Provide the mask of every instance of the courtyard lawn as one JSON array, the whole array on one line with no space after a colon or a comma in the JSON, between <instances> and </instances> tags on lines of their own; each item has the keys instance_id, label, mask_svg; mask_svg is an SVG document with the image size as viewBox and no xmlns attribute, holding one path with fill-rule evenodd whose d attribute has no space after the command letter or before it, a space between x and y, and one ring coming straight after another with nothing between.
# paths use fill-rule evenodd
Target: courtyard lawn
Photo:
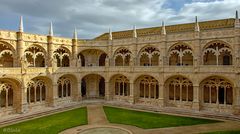
<instances>
[{"instance_id":1,"label":"courtyard lawn","mask_svg":"<svg viewBox=\"0 0 240 134\"><path fill-rule=\"evenodd\" d=\"M154 113L146 112L117 108L112 107L104 106L104 110L106 115L109 122L114 123L130 125L135 126L146 129L157 128L172 127L183 126L200 124L215 123L220 122L220 121L205 119L196 118L188 117L175 116L171 115Z\"/></svg>"},{"instance_id":2,"label":"courtyard lawn","mask_svg":"<svg viewBox=\"0 0 240 134\"><path fill-rule=\"evenodd\" d=\"M59 113L52 115L47 116L23 122L8 126L1 128L0 129L0 133L12 133L31 134L55 134L68 128L71 128L76 126L83 125L87 124L87 108L86 107L82 108L75 109L68 111Z\"/></svg>"}]
</instances>

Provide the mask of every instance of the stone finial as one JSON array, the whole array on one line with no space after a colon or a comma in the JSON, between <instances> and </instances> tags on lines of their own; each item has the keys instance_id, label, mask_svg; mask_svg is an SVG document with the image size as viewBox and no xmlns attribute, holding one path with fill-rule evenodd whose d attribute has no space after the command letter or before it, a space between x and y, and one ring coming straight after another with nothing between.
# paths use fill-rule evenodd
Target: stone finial
<instances>
[{"instance_id":1,"label":"stone finial","mask_svg":"<svg viewBox=\"0 0 240 134\"><path fill-rule=\"evenodd\" d=\"M162 28L161 33L162 35L166 35L166 30L165 25L163 20L162 22Z\"/></svg>"},{"instance_id":2,"label":"stone finial","mask_svg":"<svg viewBox=\"0 0 240 134\"><path fill-rule=\"evenodd\" d=\"M114 39L112 37L112 31L110 27L109 30L109 40L110 40Z\"/></svg>"},{"instance_id":3,"label":"stone finial","mask_svg":"<svg viewBox=\"0 0 240 134\"><path fill-rule=\"evenodd\" d=\"M50 24L49 32L49 36L53 36L53 32L52 21Z\"/></svg>"},{"instance_id":4,"label":"stone finial","mask_svg":"<svg viewBox=\"0 0 240 134\"><path fill-rule=\"evenodd\" d=\"M19 28L19 32L24 32L23 23L23 18L24 17L20 16Z\"/></svg>"},{"instance_id":5,"label":"stone finial","mask_svg":"<svg viewBox=\"0 0 240 134\"><path fill-rule=\"evenodd\" d=\"M236 9L235 22L235 28L240 28L240 23L238 15L238 11Z\"/></svg>"},{"instance_id":6,"label":"stone finial","mask_svg":"<svg viewBox=\"0 0 240 134\"><path fill-rule=\"evenodd\" d=\"M76 28L75 27L73 35L73 39L77 40L77 35L78 37L77 32Z\"/></svg>"},{"instance_id":7,"label":"stone finial","mask_svg":"<svg viewBox=\"0 0 240 134\"><path fill-rule=\"evenodd\" d=\"M137 38L137 34L136 25L134 25L133 28L133 38Z\"/></svg>"},{"instance_id":8,"label":"stone finial","mask_svg":"<svg viewBox=\"0 0 240 134\"><path fill-rule=\"evenodd\" d=\"M195 16L195 32L200 32L200 29L197 16Z\"/></svg>"}]
</instances>

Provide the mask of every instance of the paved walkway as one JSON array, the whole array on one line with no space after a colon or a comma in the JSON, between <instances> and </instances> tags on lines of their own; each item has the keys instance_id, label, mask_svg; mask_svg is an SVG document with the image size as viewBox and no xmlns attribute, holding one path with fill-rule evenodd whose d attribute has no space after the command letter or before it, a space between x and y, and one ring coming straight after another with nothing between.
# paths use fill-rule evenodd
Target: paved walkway
<instances>
[{"instance_id":1,"label":"paved walkway","mask_svg":"<svg viewBox=\"0 0 240 134\"><path fill-rule=\"evenodd\" d=\"M87 105L88 119L88 124L91 125L101 125L108 124L108 121L105 114L102 106L100 105L89 105L88 107Z\"/></svg>"},{"instance_id":2,"label":"paved walkway","mask_svg":"<svg viewBox=\"0 0 240 134\"><path fill-rule=\"evenodd\" d=\"M227 121L219 123L207 124L189 126L171 127L166 128L148 129L144 129L133 126L118 124L109 123L104 112L102 105L89 105L87 106L88 114L88 125L80 126L74 128L68 129L60 133L63 134L77 134L82 131L90 128L101 127L110 127L121 128L127 130L128 130L134 134L162 134L160 133L167 134L178 134L187 133L189 134L211 132L215 131L234 130L239 130L240 128L240 122L234 121Z\"/></svg>"}]
</instances>

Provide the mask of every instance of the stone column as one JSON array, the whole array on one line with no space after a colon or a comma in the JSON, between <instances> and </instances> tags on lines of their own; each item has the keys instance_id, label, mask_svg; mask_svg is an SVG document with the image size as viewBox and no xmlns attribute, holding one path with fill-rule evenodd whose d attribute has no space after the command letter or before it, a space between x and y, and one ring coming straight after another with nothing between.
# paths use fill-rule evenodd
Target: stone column
<instances>
[{"instance_id":1,"label":"stone column","mask_svg":"<svg viewBox=\"0 0 240 134\"><path fill-rule=\"evenodd\" d=\"M47 61L47 66L51 67L53 63L53 37L51 36L47 36L48 45L47 47L48 55L47 60L46 63Z\"/></svg>"},{"instance_id":2,"label":"stone column","mask_svg":"<svg viewBox=\"0 0 240 134\"><path fill-rule=\"evenodd\" d=\"M19 68L21 66L21 62L20 62L24 55L24 45L23 36L23 32L17 32L17 59L16 63Z\"/></svg>"},{"instance_id":3,"label":"stone column","mask_svg":"<svg viewBox=\"0 0 240 134\"><path fill-rule=\"evenodd\" d=\"M111 98L111 92L109 87L110 85L109 81L105 81L105 100L110 100Z\"/></svg>"},{"instance_id":4,"label":"stone column","mask_svg":"<svg viewBox=\"0 0 240 134\"><path fill-rule=\"evenodd\" d=\"M77 87L76 90L74 94L74 101L81 101L82 100L81 87L81 81L77 83Z\"/></svg>"},{"instance_id":5,"label":"stone column","mask_svg":"<svg viewBox=\"0 0 240 134\"><path fill-rule=\"evenodd\" d=\"M234 114L235 114L239 115L240 113L240 87L234 87L233 90L233 104L232 104L234 108Z\"/></svg>"},{"instance_id":6,"label":"stone column","mask_svg":"<svg viewBox=\"0 0 240 134\"><path fill-rule=\"evenodd\" d=\"M135 96L134 85L133 81L130 81L130 98L129 102L132 104L136 103L135 102Z\"/></svg>"},{"instance_id":7,"label":"stone column","mask_svg":"<svg viewBox=\"0 0 240 134\"><path fill-rule=\"evenodd\" d=\"M159 99L158 97L159 101L159 105L162 107L164 107L164 92L165 88L164 90L164 84L163 84L159 82Z\"/></svg>"},{"instance_id":8,"label":"stone column","mask_svg":"<svg viewBox=\"0 0 240 134\"><path fill-rule=\"evenodd\" d=\"M28 110L27 95L27 90L25 86L25 81L26 80L22 79L22 85L19 87L15 87L20 89L18 89L19 91L18 97L19 95L18 105L16 111L17 109L17 113L26 113Z\"/></svg>"},{"instance_id":9,"label":"stone column","mask_svg":"<svg viewBox=\"0 0 240 134\"><path fill-rule=\"evenodd\" d=\"M200 109L200 90L199 85L193 85L193 104L192 109L199 111Z\"/></svg>"},{"instance_id":10,"label":"stone column","mask_svg":"<svg viewBox=\"0 0 240 134\"><path fill-rule=\"evenodd\" d=\"M57 82L53 82L52 85L52 89L49 93L49 106L55 107L57 104L56 105L58 98L58 86Z\"/></svg>"},{"instance_id":11,"label":"stone column","mask_svg":"<svg viewBox=\"0 0 240 134\"><path fill-rule=\"evenodd\" d=\"M76 67L77 65L78 60L77 59L77 53L78 55L77 48L77 39L72 39L72 54L71 58L72 56L72 60L71 62L70 60L71 64L70 63L71 67Z\"/></svg>"}]
</instances>

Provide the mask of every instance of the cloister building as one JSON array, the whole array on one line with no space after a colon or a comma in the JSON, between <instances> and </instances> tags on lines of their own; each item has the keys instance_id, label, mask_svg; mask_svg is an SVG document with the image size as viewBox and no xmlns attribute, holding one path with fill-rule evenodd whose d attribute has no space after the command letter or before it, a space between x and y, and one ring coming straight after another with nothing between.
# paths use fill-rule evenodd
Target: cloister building
<instances>
[{"instance_id":1,"label":"cloister building","mask_svg":"<svg viewBox=\"0 0 240 134\"><path fill-rule=\"evenodd\" d=\"M25 33L23 29L23 22L21 17L18 31L12 31L0 30L0 116L4 115L29 112L33 110L81 102L81 101L94 98L131 104L135 105L150 106L162 108L173 107L177 109L186 109L196 111L208 111L218 113L240 114L240 23L236 12L236 17L227 19L198 22L197 17L195 22L191 23L165 26L163 22L161 27L137 29L114 32L110 31L90 40L78 39L76 29L73 38L54 37L52 24L50 25L49 36Z\"/></svg>"}]
</instances>

